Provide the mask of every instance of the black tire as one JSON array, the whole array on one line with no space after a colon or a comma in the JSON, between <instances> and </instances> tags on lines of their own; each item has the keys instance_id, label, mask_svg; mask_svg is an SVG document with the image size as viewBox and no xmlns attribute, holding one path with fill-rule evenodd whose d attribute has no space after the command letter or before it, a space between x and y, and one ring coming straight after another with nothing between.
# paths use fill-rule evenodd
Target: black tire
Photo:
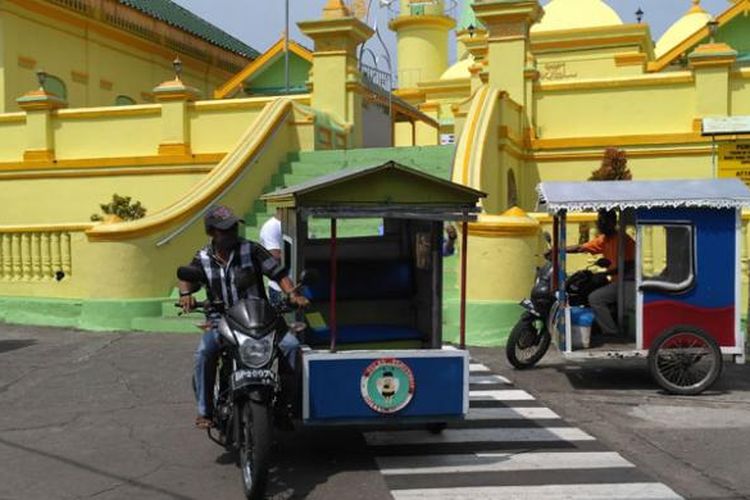
<instances>
[{"instance_id":1,"label":"black tire","mask_svg":"<svg viewBox=\"0 0 750 500\"><path fill-rule=\"evenodd\" d=\"M242 439L239 451L243 490L248 500L259 500L264 498L268 476L272 439L272 424L271 409L266 405L249 400L242 405Z\"/></svg>"},{"instance_id":2,"label":"black tire","mask_svg":"<svg viewBox=\"0 0 750 500\"><path fill-rule=\"evenodd\" d=\"M555 334L557 335L557 330L559 326L560 322L559 316L561 313L561 309L560 302L556 300L550 308L545 325L550 335Z\"/></svg>"},{"instance_id":3,"label":"black tire","mask_svg":"<svg viewBox=\"0 0 750 500\"><path fill-rule=\"evenodd\" d=\"M511 365L518 369L525 369L534 366L546 353L549 347L551 341L551 337L544 321L540 319L522 318L516 324L513 328L506 344L506 356Z\"/></svg>"},{"instance_id":4,"label":"black tire","mask_svg":"<svg viewBox=\"0 0 750 500\"><path fill-rule=\"evenodd\" d=\"M442 433L447 427L447 423L429 423L431 424L427 424L426 429L427 427L428 432L434 435L438 435Z\"/></svg>"},{"instance_id":5,"label":"black tire","mask_svg":"<svg viewBox=\"0 0 750 500\"><path fill-rule=\"evenodd\" d=\"M668 329L655 340L649 349L648 362L650 372L655 381L665 390L670 393L680 395L696 395L711 387L721 373L723 360L720 348L716 341L705 332L699 328L687 325L682 325Z\"/></svg>"}]
</instances>

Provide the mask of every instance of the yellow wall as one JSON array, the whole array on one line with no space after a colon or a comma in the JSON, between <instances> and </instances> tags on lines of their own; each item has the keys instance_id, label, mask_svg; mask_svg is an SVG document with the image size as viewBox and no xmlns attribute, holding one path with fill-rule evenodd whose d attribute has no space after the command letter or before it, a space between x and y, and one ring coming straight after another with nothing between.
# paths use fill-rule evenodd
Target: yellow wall
<instances>
[{"instance_id":1,"label":"yellow wall","mask_svg":"<svg viewBox=\"0 0 750 500\"><path fill-rule=\"evenodd\" d=\"M90 215L101 212L98 204L110 202L114 193L125 196L130 196L135 200L139 201L152 213L174 202L205 175L200 173L187 173L167 175L139 175L73 178L29 179L3 180L0 176L0 190L3 194L3 202L14 209L0 211L0 225L77 223L90 222Z\"/></svg>"},{"instance_id":2,"label":"yellow wall","mask_svg":"<svg viewBox=\"0 0 750 500\"><path fill-rule=\"evenodd\" d=\"M3 203L14 209L0 211L0 225L71 223L87 222L93 213L99 212L99 204L109 202L114 192L142 202L152 214L176 201L218 163L223 155L233 150L272 99L255 98L226 101L206 101L191 103L187 117L192 133L191 156L159 155L159 147L163 133L161 104L138 106L58 110L50 113L50 125L56 163L22 162L27 142L27 128L25 112L0 116L0 190L3 194ZM296 142L302 150L313 149L313 120L298 109L293 123L297 132ZM297 96L299 102L309 102L309 97ZM38 127L33 122L28 127Z\"/></svg>"},{"instance_id":3,"label":"yellow wall","mask_svg":"<svg viewBox=\"0 0 750 500\"><path fill-rule=\"evenodd\" d=\"M741 73L739 72L733 74L733 78L730 83L731 95L730 99L731 105L731 111L732 115L737 116L750 115L750 69L747 69Z\"/></svg>"},{"instance_id":4,"label":"yellow wall","mask_svg":"<svg viewBox=\"0 0 750 500\"><path fill-rule=\"evenodd\" d=\"M408 122L396 122L394 125L394 147L406 147L414 145L414 123L406 121Z\"/></svg>"},{"instance_id":5,"label":"yellow wall","mask_svg":"<svg viewBox=\"0 0 750 500\"><path fill-rule=\"evenodd\" d=\"M708 178L712 176L712 163L710 147L705 147L705 154L698 156L666 156L660 155L649 158L643 158L633 157L634 150L631 150L631 156L627 163L635 180L643 180ZM601 163L601 158L594 158L587 160L565 161L528 161L527 168L536 175L529 178L528 189L541 181L586 180Z\"/></svg>"},{"instance_id":6,"label":"yellow wall","mask_svg":"<svg viewBox=\"0 0 750 500\"><path fill-rule=\"evenodd\" d=\"M173 76L172 59L159 54L150 53L128 45L123 41L114 40L54 18L38 14L10 2L3 2L0 6L1 29L0 34L3 43L4 97L0 104L5 111L18 110L15 99L24 93L38 86L35 71L41 69L63 80L67 88L70 107L106 106L114 104L117 95L127 95L139 103L144 103L143 93L150 94L155 85ZM184 79L207 95L232 75L204 64L201 69L185 64ZM178 55L178 51L170 49L172 56ZM35 62L34 67L28 67L28 61ZM78 73L74 80L73 72Z\"/></svg>"},{"instance_id":7,"label":"yellow wall","mask_svg":"<svg viewBox=\"0 0 750 500\"><path fill-rule=\"evenodd\" d=\"M159 105L138 106L140 114L117 116L118 109L106 108L92 109L81 112L74 110L58 110L53 126L55 154L57 159L97 158L152 155L157 151L161 136L161 114ZM101 111L103 115L96 115L97 111Z\"/></svg>"},{"instance_id":8,"label":"yellow wall","mask_svg":"<svg viewBox=\"0 0 750 500\"><path fill-rule=\"evenodd\" d=\"M398 79L400 88L407 88L416 87L419 82L434 80L438 79L447 68L448 58L448 47L447 30L443 28L418 25L399 28L397 45Z\"/></svg>"},{"instance_id":9,"label":"yellow wall","mask_svg":"<svg viewBox=\"0 0 750 500\"><path fill-rule=\"evenodd\" d=\"M190 140L193 151L210 152L227 152L239 138L249 123L255 119L269 101L268 97L255 99L235 99L224 101L205 101L197 103L189 108L190 127L191 133Z\"/></svg>"},{"instance_id":10,"label":"yellow wall","mask_svg":"<svg viewBox=\"0 0 750 500\"><path fill-rule=\"evenodd\" d=\"M603 85L603 89L592 83L586 84L579 82L568 87L563 84L545 84L535 93L537 133L540 138L605 136L610 135L662 134L692 131L693 120L696 116L696 96L694 86L691 82L665 85L635 86L632 80L621 87ZM659 78L649 77L638 78L657 82ZM688 78L690 74L680 74Z\"/></svg>"},{"instance_id":11,"label":"yellow wall","mask_svg":"<svg viewBox=\"0 0 750 500\"><path fill-rule=\"evenodd\" d=\"M22 160L25 147L27 141L26 126L26 118L25 113L14 113L11 115L6 114L0 117L0 162L17 161Z\"/></svg>"},{"instance_id":12,"label":"yellow wall","mask_svg":"<svg viewBox=\"0 0 750 500\"><path fill-rule=\"evenodd\" d=\"M304 120L305 113L286 99L270 103L246 128L233 150L209 174L200 177L168 178L142 176L129 179L112 177L106 180L78 182L77 190L80 196L98 196L115 187L123 194L128 182L142 190L145 204L152 203L154 208L145 218L133 222L96 226L86 234L77 229L34 228L29 226L32 214L15 218L24 225L20 228L9 227L6 222L0 222L0 233L11 236L10 240L2 237L0 243L19 240L18 248L12 251L14 260L21 269L29 268L29 276L36 276L36 268L45 269L50 266L33 242L54 233L64 241L70 240L70 246L63 249L70 254L68 277L59 283L49 279L0 280L0 296L21 296L111 299L162 297L168 294L174 283L174 269L177 264L188 261L194 252L205 240L200 214L203 208L212 203L228 204L239 214L247 212L288 154L311 142L311 127L293 125ZM61 189L58 181L36 181L32 184L16 180L18 190L36 188L36 193L49 189ZM39 203L32 210L46 213L44 220L49 222L56 205ZM62 201L83 204L71 193L70 198ZM102 279L102 271L106 269L107 279ZM89 213L88 207L77 213ZM35 194L37 199L44 198L43 194Z\"/></svg>"},{"instance_id":13,"label":"yellow wall","mask_svg":"<svg viewBox=\"0 0 750 500\"><path fill-rule=\"evenodd\" d=\"M601 48L574 52L558 53L544 53L536 55L537 68L540 72L540 79L544 82L563 80L589 79L635 75L643 73L643 67L639 65L617 66L614 55L623 53L622 48Z\"/></svg>"},{"instance_id":14,"label":"yellow wall","mask_svg":"<svg viewBox=\"0 0 750 500\"><path fill-rule=\"evenodd\" d=\"M169 128L181 129L185 125L190 132L187 140L193 154L199 155L225 153L231 150L241 135L273 98L251 98L226 101L201 101L188 104L184 124L181 117L176 121L162 113L162 104L58 110L50 113L50 149L54 150L54 156L57 161L82 160L90 163L96 159L115 159L119 167L128 166L127 158L138 159L137 164L143 164L143 157L152 158L159 155L159 146L174 135ZM27 120L26 112L0 115L0 173L9 168L16 171L41 167L37 165L2 165L6 162L17 162L23 159L24 151L29 148L30 129L42 128L44 120ZM309 95L292 96L292 100L304 104L309 103ZM150 159L149 165L158 166L160 162ZM43 112L34 111L34 117L45 116ZM112 161L102 162L101 166L113 166ZM33 136L44 136L40 131ZM64 168L60 163L54 168ZM193 163L189 157L185 163ZM167 102L164 106L175 104Z\"/></svg>"}]
</instances>

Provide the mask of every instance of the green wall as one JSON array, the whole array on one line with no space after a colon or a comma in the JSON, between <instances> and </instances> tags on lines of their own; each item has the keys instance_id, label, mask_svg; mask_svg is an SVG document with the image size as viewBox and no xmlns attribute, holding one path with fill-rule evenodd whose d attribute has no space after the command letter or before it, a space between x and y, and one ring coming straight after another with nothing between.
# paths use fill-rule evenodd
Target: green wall
<instances>
[{"instance_id":1,"label":"green wall","mask_svg":"<svg viewBox=\"0 0 750 500\"><path fill-rule=\"evenodd\" d=\"M285 60L283 54L279 57L258 74L254 76L246 87L254 94L276 94L284 92L285 78ZM295 54L290 53L289 61L290 87L290 91L298 93L301 91L305 91L309 73L312 66L311 63Z\"/></svg>"}]
</instances>

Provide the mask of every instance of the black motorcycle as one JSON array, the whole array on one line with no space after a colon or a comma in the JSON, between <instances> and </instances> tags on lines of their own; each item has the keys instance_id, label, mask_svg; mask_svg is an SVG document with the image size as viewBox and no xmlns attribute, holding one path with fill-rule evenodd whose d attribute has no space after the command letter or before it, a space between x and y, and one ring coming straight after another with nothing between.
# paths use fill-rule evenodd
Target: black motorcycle
<instances>
[{"instance_id":1,"label":"black motorcycle","mask_svg":"<svg viewBox=\"0 0 750 500\"><path fill-rule=\"evenodd\" d=\"M259 499L264 497L268 474L275 417L290 418L293 385L295 377L279 347L279 342L288 331L298 333L306 327L303 323L287 324L282 315L293 310L288 301L272 306L266 299L246 298L226 309L222 302L207 302L197 308L203 311L216 326L220 335L222 347L213 396L213 429L208 430L208 438L237 455L242 474L243 491L248 499ZM178 268L177 276L180 280L203 285L204 275L199 269L187 266ZM238 288L245 289L254 285L254 276L247 274L237 278Z\"/></svg>"},{"instance_id":2,"label":"black motorcycle","mask_svg":"<svg viewBox=\"0 0 750 500\"><path fill-rule=\"evenodd\" d=\"M511 365L518 369L523 369L531 367L541 360L546 353L551 342L551 332L554 328L559 309L559 305L552 287L553 268L549 251L547 251L545 264L537 268L536 275L530 298L524 299L520 304L525 310L519 320L512 329L506 344L506 356ZM595 272L587 268L576 272L567 278L565 288L569 303L575 306L588 306L588 298L590 293L608 283L607 273ZM596 261L595 265L602 268L608 268L611 264L609 260L603 258Z\"/></svg>"}]
</instances>

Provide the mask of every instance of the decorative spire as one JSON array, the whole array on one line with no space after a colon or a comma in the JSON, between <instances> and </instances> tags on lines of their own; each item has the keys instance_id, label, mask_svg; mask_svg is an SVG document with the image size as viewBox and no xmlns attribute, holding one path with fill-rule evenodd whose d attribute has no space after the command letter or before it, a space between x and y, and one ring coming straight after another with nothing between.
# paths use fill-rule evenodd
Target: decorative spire
<instances>
[{"instance_id":1,"label":"decorative spire","mask_svg":"<svg viewBox=\"0 0 750 500\"><path fill-rule=\"evenodd\" d=\"M351 14L349 10L342 0L328 0L328 1L323 10L323 19L333 19L351 17Z\"/></svg>"},{"instance_id":2,"label":"decorative spire","mask_svg":"<svg viewBox=\"0 0 750 500\"><path fill-rule=\"evenodd\" d=\"M692 6L688 12L688 14L699 13L706 13L706 12L702 7L700 4L700 0L692 0Z\"/></svg>"}]
</instances>

